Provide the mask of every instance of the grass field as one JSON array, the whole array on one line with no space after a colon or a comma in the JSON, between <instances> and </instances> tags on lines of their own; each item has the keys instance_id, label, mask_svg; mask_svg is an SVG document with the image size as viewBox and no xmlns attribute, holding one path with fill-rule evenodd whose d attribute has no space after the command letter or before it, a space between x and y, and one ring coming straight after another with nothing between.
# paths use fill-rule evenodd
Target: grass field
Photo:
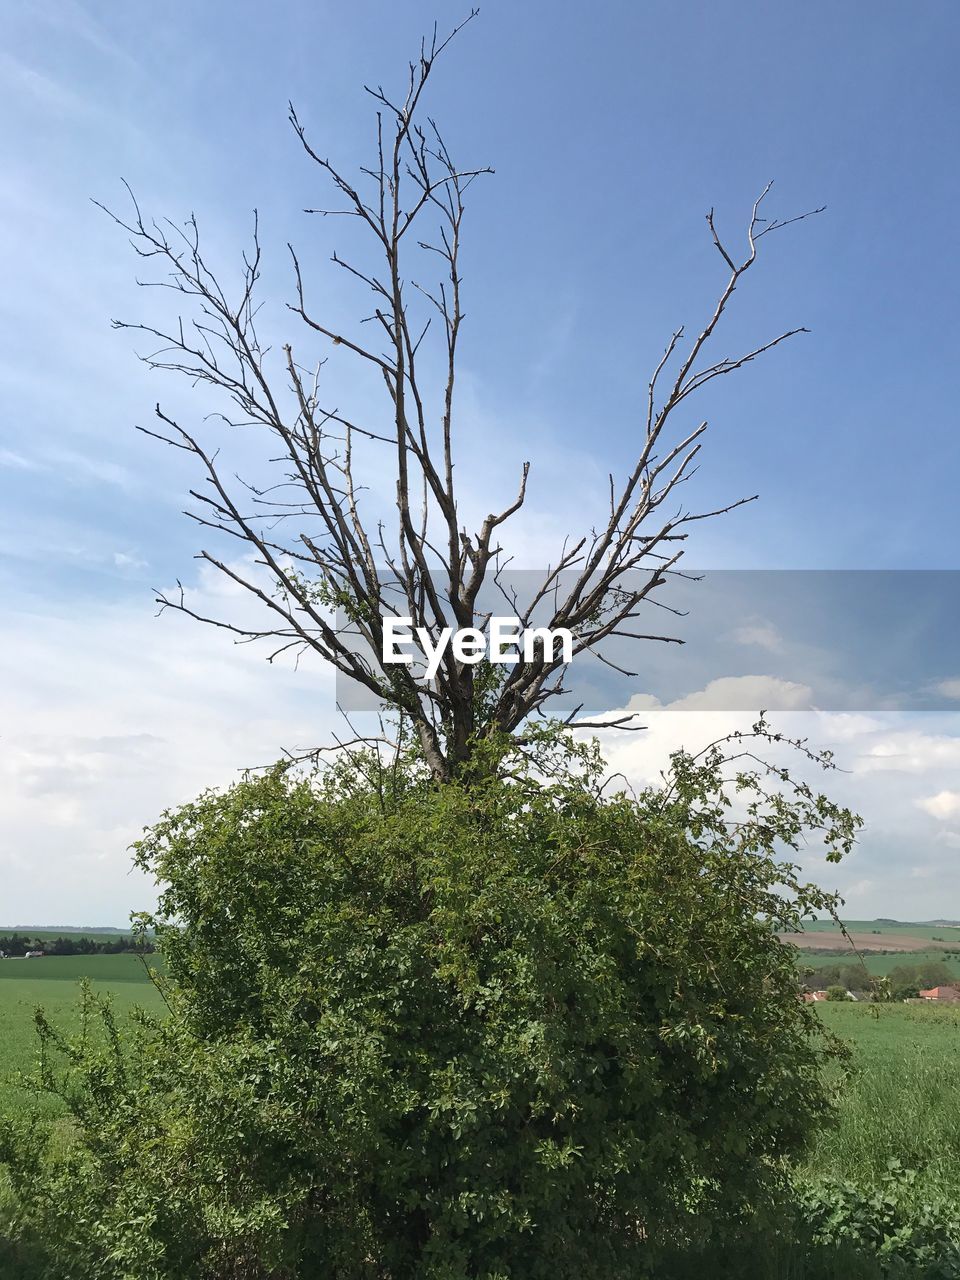
<instances>
[{"instance_id":1,"label":"grass field","mask_svg":"<svg viewBox=\"0 0 960 1280\"><path fill-rule=\"evenodd\" d=\"M839 1085L838 1124L821 1132L808 1161L814 1172L839 1175L855 1182L874 1181L884 1174L888 1160L895 1159L918 1173L918 1193L940 1191L960 1198L960 1152L955 1135L960 1132L960 1011L957 1007L901 1004L877 1005L839 1003L817 1006L826 1026L852 1046L851 1070Z\"/></svg>"},{"instance_id":2,"label":"grass field","mask_svg":"<svg viewBox=\"0 0 960 1280\"><path fill-rule=\"evenodd\" d=\"M960 1150L953 1136L960 1131L960 1009L927 1005L861 1005L837 1003L817 1007L828 1028L852 1045L851 1070L840 1086L839 1124L822 1132L810 1156L810 1167L819 1172L831 1172L857 1181L882 1175L890 1157L918 1170L922 1180L960 1193ZM137 1005L156 1012L163 1004L137 955L104 955L0 960L0 1110L22 1106L28 1096L15 1084L17 1073L31 1067L37 1051L32 1011L41 1004L57 1025L68 1027L76 1016L79 978L88 976L97 991L109 993L121 1017ZM903 962L903 956L866 956L868 967L875 973L884 961Z\"/></svg>"},{"instance_id":3,"label":"grass field","mask_svg":"<svg viewBox=\"0 0 960 1280\"><path fill-rule=\"evenodd\" d=\"M960 927L942 924L938 925L872 920L844 920L844 925L848 932L876 936L880 939L886 936L895 941L899 937L913 937L930 940L942 940L945 945L960 945ZM805 933L818 933L835 934L843 940L835 921L829 919L806 922Z\"/></svg>"},{"instance_id":4,"label":"grass field","mask_svg":"<svg viewBox=\"0 0 960 1280\"><path fill-rule=\"evenodd\" d=\"M801 965L815 969L841 964L858 966L862 962L869 974L876 976L888 975L896 967L933 963L945 965L955 977L960 978L960 956L940 950L889 953L855 952L849 949L841 954L826 955L813 952L802 952L798 958Z\"/></svg>"},{"instance_id":5,"label":"grass field","mask_svg":"<svg viewBox=\"0 0 960 1280\"><path fill-rule=\"evenodd\" d=\"M122 983L143 983L149 981L140 957L131 953L36 957L29 959L13 957L0 961L0 982L76 982L85 977L96 983L109 984ZM154 957L148 955L147 962L154 962Z\"/></svg>"},{"instance_id":6,"label":"grass field","mask_svg":"<svg viewBox=\"0 0 960 1280\"><path fill-rule=\"evenodd\" d=\"M137 1005L154 1012L162 1006L161 998L152 984L139 957L131 954L117 954L0 960L0 1112L20 1109L30 1097L17 1083L18 1073L30 1069L35 1062L38 1042L33 1020L34 1008L42 1006L56 1025L66 1029L75 1023L79 995L78 984L81 978L89 978L96 991L110 995L120 1019Z\"/></svg>"}]
</instances>

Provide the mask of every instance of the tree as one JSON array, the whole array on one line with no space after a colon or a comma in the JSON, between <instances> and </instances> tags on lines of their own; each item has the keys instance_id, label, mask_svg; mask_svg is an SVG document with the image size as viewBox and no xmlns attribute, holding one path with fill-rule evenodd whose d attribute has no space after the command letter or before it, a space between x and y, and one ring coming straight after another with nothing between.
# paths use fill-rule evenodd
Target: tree
<instances>
[{"instance_id":1,"label":"tree","mask_svg":"<svg viewBox=\"0 0 960 1280\"><path fill-rule=\"evenodd\" d=\"M640 446L631 468L610 482L608 509L597 513L592 530L568 538L530 597L521 601L505 583L501 528L524 505L530 464L525 462L514 498L494 508L472 533L461 522L455 476L458 359L464 318L460 261L467 193L488 168L459 166L423 103L428 83L453 34L424 41L399 99L368 88L376 104L375 158L354 177L334 165L312 141L292 106L289 119L304 152L329 182L338 202L309 212L352 219L368 237L370 256L332 260L372 295L371 338L340 320L317 315L299 256L290 248L295 292L288 311L304 326L304 338L272 352L259 336L261 246L257 222L236 290L221 282L208 261L194 216L183 227L144 219L133 195L131 216L110 215L130 234L138 255L157 264L163 274L148 283L172 290L186 310L171 324L113 322L160 344L142 359L153 369L171 370L212 391L227 436L221 449L208 432L156 410L160 426L146 432L195 458L205 481L189 514L203 529L228 535L256 555L253 572L204 547L199 557L256 599L265 611L263 624L246 623L196 610L182 588L158 603L234 633L239 641L269 641L271 660L283 651L311 651L395 709L413 729L433 778L444 782L468 765L483 739L518 734L564 690L562 653L542 642L516 665L493 672L445 652L434 681L415 669L383 662L384 620L410 616L435 645L444 628L487 630L490 616L479 604L484 585L500 589L524 628L541 612L550 630L569 630L574 654L590 652L622 671L603 651L612 637L673 642L677 637L636 629L644 605L677 569L692 526L753 500L738 498L713 511L677 508L678 489L693 474L708 422L678 427L679 414L710 384L804 330L785 331L736 357L714 358L711 343L765 236L809 215L769 220L761 214L769 184L752 206L742 252L721 239L712 209L706 223L725 275L715 303L691 342L678 327L649 379L639 406ZM390 431L324 404L321 371L328 353L357 361L383 390ZM230 432L262 433L275 467L273 483L232 478ZM367 489L372 454L387 449L396 483L390 522ZM338 630L332 609L340 607L349 625ZM438 279L420 275L426 263L439 266Z\"/></svg>"},{"instance_id":2,"label":"tree","mask_svg":"<svg viewBox=\"0 0 960 1280\"><path fill-rule=\"evenodd\" d=\"M816 1013L798 999L794 951L779 940L836 900L801 880L792 856L813 835L834 861L851 847L859 820L761 755L786 743L762 722L694 755L678 751L660 786L610 793L598 753L543 717L563 687L563 661L544 645L503 674L445 653L434 683L377 659L388 619L408 615L434 640L444 627L490 626L480 601L483 584L504 586L500 530L526 499L527 465L514 499L468 533L460 520L454 462L457 356L463 319L459 257L467 190L485 170L459 168L423 108L424 89L447 42L432 38L411 68L405 96L396 105L378 87L376 158L355 183L320 154L291 110L296 136L344 201L334 209L368 234L382 264L333 259L372 292L379 345L314 314L301 261L291 249L296 294L289 308L314 338L359 361L383 387L392 429L320 404L320 365L288 342L278 359L257 334L261 250L256 230L237 297L211 271L192 217L184 230L145 221L136 202L126 226L139 253L166 271L159 283L198 311L170 326L131 325L161 342L147 364L181 373L219 396L227 443L251 430L279 460L274 484L237 480L214 443L158 407L158 438L198 460L206 479L192 517L256 554L252 573L205 549L200 555L268 611L262 627L199 614L184 591L159 603L281 651L313 651L386 701L400 721L391 758L361 744L314 774L285 764L164 815L137 846L137 861L161 886L153 927L168 967L165 1019L140 1019L131 1043L106 1004L87 993L80 1036L71 1041L39 1014L41 1092L54 1095L72 1122L64 1150L62 1115L0 1125L0 1154L16 1203L0 1260L19 1275L94 1280L291 1280L323 1274L354 1280L593 1278L674 1274L664 1258L758 1222L789 1181L788 1166L830 1108L822 1070L836 1050ZM570 629L578 652L597 652L614 636L668 640L632 630L644 604L677 569L691 524L721 512L673 510L678 489L693 472L707 424L678 429L676 412L708 384L783 342L793 329L733 359L705 354L763 236L796 219L764 221L764 192L754 205L739 258L707 224L726 273L716 304L692 343L676 330L646 387L639 451L593 531L566 543L520 616L546 604L550 629ZM390 526L363 485L363 457L388 448L397 481ZM409 262L417 248L445 274L436 286L412 284ZM333 623L337 606L374 655L368 661ZM438 329L443 372L435 386L424 352ZM831 760L791 742L807 759L831 768Z\"/></svg>"},{"instance_id":3,"label":"tree","mask_svg":"<svg viewBox=\"0 0 960 1280\"><path fill-rule=\"evenodd\" d=\"M846 988L838 984L829 986L826 990L827 1000L831 1002L840 1002L845 1001L849 998L849 994Z\"/></svg>"},{"instance_id":4,"label":"tree","mask_svg":"<svg viewBox=\"0 0 960 1280\"><path fill-rule=\"evenodd\" d=\"M902 999L917 998L919 990L944 985L953 985L957 980L945 961L927 961L917 964L903 964L893 967L888 976L893 999Z\"/></svg>"}]
</instances>

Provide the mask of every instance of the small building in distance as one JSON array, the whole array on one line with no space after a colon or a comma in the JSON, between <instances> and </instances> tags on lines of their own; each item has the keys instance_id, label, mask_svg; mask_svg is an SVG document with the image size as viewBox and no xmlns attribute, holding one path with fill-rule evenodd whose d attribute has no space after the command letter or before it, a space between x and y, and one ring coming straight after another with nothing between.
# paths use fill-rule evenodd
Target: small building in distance
<instances>
[{"instance_id":1,"label":"small building in distance","mask_svg":"<svg viewBox=\"0 0 960 1280\"><path fill-rule=\"evenodd\" d=\"M932 1001L948 1003L960 1003L960 990L954 986L940 986L925 990L919 990L919 998L926 1001Z\"/></svg>"}]
</instances>

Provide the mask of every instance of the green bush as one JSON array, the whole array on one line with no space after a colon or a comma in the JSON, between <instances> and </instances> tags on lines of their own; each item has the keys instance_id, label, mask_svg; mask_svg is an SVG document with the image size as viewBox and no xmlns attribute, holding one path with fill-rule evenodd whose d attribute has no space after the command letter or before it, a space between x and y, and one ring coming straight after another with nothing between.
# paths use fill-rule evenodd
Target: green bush
<instances>
[{"instance_id":1,"label":"green bush","mask_svg":"<svg viewBox=\"0 0 960 1280\"><path fill-rule=\"evenodd\" d=\"M868 1191L834 1178L798 1185L797 1216L809 1248L833 1247L876 1258L882 1265L883 1273L927 1280L960 1280L960 1207L941 1200L919 1199L911 1193L916 1173L903 1167L893 1158L878 1186Z\"/></svg>"},{"instance_id":2,"label":"green bush","mask_svg":"<svg viewBox=\"0 0 960 1280\"><path fill-rule=\"evenodd\" d=\"M799 1001L793 952L776 938L830 903L780 859L811 828L824 833L832 856L850 842L854 819L781 773L768 791L764 769L738 774L736 819L723 785L725 754L718 747L697 759L678 754L666 783L635 798L602 792L590 757L564 758L555 783L530 773L434 787L415 772L335 770L318 782L275 771L167 814L138 846L138 861L164 885L155 928L168 965L169 1017L121 1036L106 1005L87 994L82 1036L67 1042L40 1017L44 1087L61 1097L72 1119L72 1137L41 1126L0 1139L16 1198L8 1248L43 1241L37 1275L65 1280L256 1278L608 1278L648 1274L660 1241L721 1242L788 1185L784 1165L828 1114L820 1067L832 1052L816 1013Z\"/></svg>"},{"instance_id":3,"label":"green bush","mask_svg":"<svg viewBox=\"0 0 960 1280\"><path fill-rule=\"evenodd\" d=\"M960 1208L942 1198L917 1197L914 1186L914 1171L904 1169L893 1160L878 1185L867 1189L841 1180L796 1177L791 1195L772 1211L745 1222L739 1240L720 1242L719 1247L662 1249L657 1259L654 1274L673 1280L699 1280L706 1274L717 1280L960 1280Z\"/></svg>"}]
</instances>

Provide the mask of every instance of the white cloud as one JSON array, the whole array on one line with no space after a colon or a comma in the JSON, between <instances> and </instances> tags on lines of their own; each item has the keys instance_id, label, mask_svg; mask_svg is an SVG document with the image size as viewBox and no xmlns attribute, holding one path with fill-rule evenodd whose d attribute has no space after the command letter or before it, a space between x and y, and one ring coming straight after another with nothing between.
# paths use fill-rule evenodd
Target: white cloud
<instances>
[{"instance_id":1,"label":"white cloud","mask_svg":"<svg viewBox=\"0 0 960 1280\"><path fill-rule=\"evenodd\" d=\"M129 911L150 906L154 892L145 877L130 872L129 844L165 807L189 800L207 786L229 784L245 768L268 764L289 750L325 743L336 724L332 675L317 663L267 665L263 649L233 645L225 634L173 615L158 619L146 594L91 610L65 604L38 615L22 611L7 617L0 641L0 680L6 693L0 733L0 806L5 816L0 851L0 926L21 923L125 924ZM193 602L204 603L201 592L194 590Z\"/></svg>"},{"instance_id":2,"label":"white cloud","mask_svg":"<svg viewBox=\"0 0 960 1280\"><path fill-rule=\"evenodd\" d=\"M831 742L856 742L876 733L883 731L886 727L883 721L876 717L858 713L840 712L821 712L819 718L822 731Z\"/></svg>"},{"instance_id":3,"label":"white cloud","mask_svg":"<svg viewBox=\"0 0 960 1280\"><path fill-rule=\"evenodd\" d=\"M794 738L807 739L812 749L832 748L838 769L824 773L796 758L788 762L821 790L861 814L866 823L854 852L837 865L827 864L815 843L801 849L800 858L805 874L828 889L842 893L850 918L889 916L919 920L960 913L944 905L938 885L953 872L960 835L956 818L960 813L960 795L954 789L960 757L960 713L946 712L853 714L829 712L790 706L790 688L779 690L785 706L768 715L772 728ZM646 695L632 697L627 707L608 712L609 716L635 710L645 731L630 734L610 729L597 734L610 769L624 774L634 788L658 784L673 752L679 749L695 752L733 732L749 732L757 711L711 709L714 699L709 686L687 699L665 705ZM746 678L757 681L755 707L774 707L773 686L763 687L756 676ZM942 826L949 817L954 820L949 831ZM744 706L743 697L727 706Z\"/></svg>"},{"instance_id":4,"label":"white cloud","mask_svg":"<svg viewBox=\"0 0 960 1280\"><path fill-rule=\"evenodd\" d=\"M854 766L858 772L899 773L925 774L935 769L960 767L960 737L939 733L931 733L912 727L893 729L872 739L866 738ZM922 721L922 714L915 718Z\"/></svg>"},{"instance_id":5,"label":"white cloud","mask_svg":"<svg viewBox=\"0 0 960 1280\"><path fill-rule=\"evenodd\" d=\"M134 554L123 552L114 552L113 557L113 562L115 566L122 569L125 568L137 569L147 567L148 561Z\"/></svg>"},{"instance_id":6,"label":"white cloud","mask_svg":"<svg viewBox=\"0 0 960 1280\"><path fill-rule=\"evenodd\" d=\"M266 764L288 750L328 742L337 723L332 673L309 659L296 674L290 664L268 667L262 649L231 644L228 635L175 615L155 619L148 593L138 593L124 602L80 609L74 602L9 616L0 643L0 679L7 693L0 731L0 804L5 818L0 857L0 923L118 923L152 900L152 887L142 876L130 874L129 844L164 808L189 799L207 786L228 784L245 767ZM611 771L622 771L634 786L656 783L676 749L697 750L735 730L749 731L757 711L729 710L731 706L767 707L775 728L835 751L843 772L813 775L831 796L863 813L867 824L859 849L835 869L813 846L801 854L810 877L845 894L851 916L898 915L921 920L945 913L936 886L951 869L959 843L960 794L954 789L960 757L960 714L854 715L811 709L809 688L769 677L751 676L712 682L694 694L667 705L637 694L625 709L639 712L643 733L599 733ZM249 605L238 588L206 565L186 595L197 611L246 617Z\"/></svg>"},{"instance_id":7,"label":"white cloud","mask_svg":"<svg viewBox=\"0 0 960 1280\"><path fill-rule=\"evenodd\" d=\"M810 708L812 703L812 692L809 686L764 675L721 677L710 681L704 688L665 705L650 695L638 695L629 702L630 710L708 711L723 712L733 708L750 708L791 711Z\"/></svg>"},{"instance_id":8,"label":"white cloud","mask_svg":"<svg viewBox=\"0 0 960 1280\"><path fill-rule=\"evenodd\" d=\"M34 6L31 17L48 24L53 31L62 32L69 38L78 37L88 43L99 52L121 60L131 65L136 65L133 58L105 33L103 26L76 0L47 0Z\"/></svg>"},{"instance_id":9,"label":"white cloud","mask_svg":"<svg viewBox=\"0 0 960 1280\"><path fill-rule=\"evenodd\" d=\"M960 678L952 678L939 682L936 686L936 691L945 697L960 700Z\"/></svg>"},{"instance_id":10,"label":"white cloud","mask_svg":"<svg viewBox=\"0 0 960 1280\"><path fill-rule=\"evenodd\" d=\"M16 470L34 471L40 469L38 463L17 452L7 449L0 449L0 466Z\"/></svg>"},{"instance_id":11,"label":"white cloud","mask_svg":"<svg viewBox=\"0 0 960 1280\"><path fill-rule=\"evenodd\" d=\"M90 482L114 486L129 492L142 488L142 481L127 468L107 458L94 456L71 449L59 448L48 451L43 462L56 469L59 476L77 482Z\"/></svg>"},{"instance_id":12,"label":"white cloud","mask_svg":"<svg viewBox=\"0 0 960 1280\"><path fill-rule=\"evenodd\" d=\"M784 645L783 638L775 626L769 622L758 620L743 624L732 631L729 638L739 645L758 647L774 653L782 652Z\"/></svg>"},{"instance_id":13,"label":"white cloud","mask_svg":"<svg viewBox=\"0 0 960 1280\"><path fill-rule=\"evenodd\" d=\"M37 105L56 114L74 117L90 110L88 101L69 87L8 54L0 56L1 81L19 97L26 95Z\"/></svg>"},{"instance_id":14,"label":"white cloud","mask_svg":"<svg viewBox=\"0 0 960 1280\"><path fill-rule=\"evenodd\" d=\"M934 795L918 799L915 804L936 819L945 820L960 815L960 792L944 790Z\"/></svg>"}]
</instances>

